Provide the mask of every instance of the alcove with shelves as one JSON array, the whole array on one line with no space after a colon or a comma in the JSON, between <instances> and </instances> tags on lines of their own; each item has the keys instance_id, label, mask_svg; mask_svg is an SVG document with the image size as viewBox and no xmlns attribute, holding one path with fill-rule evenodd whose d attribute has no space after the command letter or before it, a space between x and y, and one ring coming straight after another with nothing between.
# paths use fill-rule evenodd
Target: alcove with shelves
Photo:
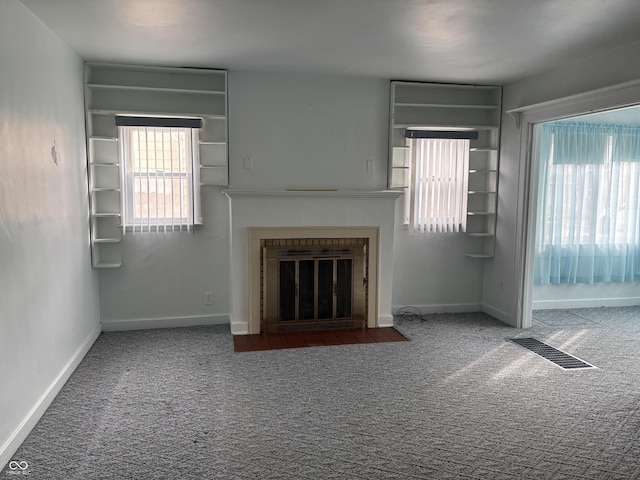
<instances>
[{"instance_id":1,"label":"alcove with shelves","mask_svg":"<svg viewBox=\"0 0 640 480\"><path fill-rule=\"evenodd\" d=\"M499 159L499 140L501 116L501 86L484 86L392 81L390 96L390 131L388 188L409 190L411 160L409 142L405 137L406 129L460 130L477 132L477 139L470 140L469 165L467 191L467 224L465 233L469 238L468 247L464 254L471 258L493 258L495 247Z\"/></svg>"},{"instance_id":2,"label":"alcove with shelves","mask_svg":"<svg viewBox=\"0 0 640 480\"><path fill-rule=\"evenodd\" d=\"M223 70L123 65L119 64L87 63L85 67L85 92L91 234L91 248L94 268L110 268L122 265L121 240L125 231L122 221L122 176L119 163L120 147L115 119L116 115L159 116L170 116L202 119L202 127L198 131L198 150L200 166L196 179L200 185L228 186L228 171L227 72Z\"/></svg>"}]
</instances>

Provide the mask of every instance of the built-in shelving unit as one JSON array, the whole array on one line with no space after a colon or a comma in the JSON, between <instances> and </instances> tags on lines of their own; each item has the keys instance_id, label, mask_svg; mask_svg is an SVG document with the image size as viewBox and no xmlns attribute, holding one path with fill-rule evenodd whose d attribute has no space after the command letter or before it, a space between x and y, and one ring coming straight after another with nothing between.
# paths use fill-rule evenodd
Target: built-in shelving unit
<instances>
[{"instance_id":1,"label":"built-in shelving unit","mask_svg":"<svg viewBox=\"0 0 640 480\"><path fill-rule=\"evenodd\" d=\"M228 186L228 169L227 72L222 70L139 66L90 63L85 65L85 91L87 139L91 218L91 248L94 268L114 268L122 264L121 242L124 231L121 219L122 176L119 165L120 149L115 116L121 114L148 116L176 116L202 118L203 126L199 131L200 185Z\"/></svg>"},{"instance_id":2,"label":"built-in shelving unit","mask_svg":"<svg viewBox=\"0 0 640 480\"><path fill-rule=\"evenodd\" d=\"M471 258L492 258L495 250L495 230L497 210L497 197L499 158L499 140L501 116L501 87L391 81L389 167L388 178L389 188L407 189L410 181L410 157L409 142L405 137L405 130L409 128L430 128L446 130L470 130L478 133L478 138L470 141L469 166L467 208L467 225L466 234L470 237L469 249L465 254Z\"/></svg>"}]
</instances>

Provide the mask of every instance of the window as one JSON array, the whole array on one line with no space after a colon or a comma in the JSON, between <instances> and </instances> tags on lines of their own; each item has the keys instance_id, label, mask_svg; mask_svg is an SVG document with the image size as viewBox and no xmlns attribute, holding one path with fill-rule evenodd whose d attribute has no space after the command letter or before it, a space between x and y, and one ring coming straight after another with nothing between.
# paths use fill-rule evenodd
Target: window
<instances>
[{"instance_id":1,"label":"window","mask_svg":"<svg viewBox=\"0 0 640 480\"><path fill-rule=\"evenodd\" d=\"M198 155L198 129L190 127L190 119L164 119L133 117L118 117L121 145L122 205L123 225L135 232L164 232L178 230L189 230L199 220ZM163 122L157 120L171 120Z\"/></svg>"},{"instance_id":2,"label":"window","mask_svg":"<svg viewBox=\"0 0 640 480\"><path fill-rule=\"evenodd\" d=\"M410 175L409 194L405 196L405 221L413 231L429 233L446 232L464 232L466 228L467 202L467 188L469 153L469 144L472 132L444 132L408 130L406 136L410 138L409 143L410 159ZM468 137L466 138L423 138L425 137Z\"/></svg>"},{"instance_id":3,"label":"window","mask_svg":"<svg viewBox=\"0 0 640 480\"><path fill-rule=\"evenodd\" d=\"M538 129L540 136L540 174L536 233L535 284L564 283L624 282L640 280L640 219L638 215L640 192L640 128L633 126L589 124L564 121L542 124Z\"/></svg>"}]
</instances>

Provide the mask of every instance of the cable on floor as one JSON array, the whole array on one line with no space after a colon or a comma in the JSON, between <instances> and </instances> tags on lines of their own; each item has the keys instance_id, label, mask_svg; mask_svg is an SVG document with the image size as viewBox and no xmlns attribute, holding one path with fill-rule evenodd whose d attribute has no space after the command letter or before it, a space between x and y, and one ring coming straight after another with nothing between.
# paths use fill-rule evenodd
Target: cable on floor
<instances>
[{"instance_id":1,"label":"cable on floor","mask_svg":"<svg viewBox=\"0 0 640 480\"><path fill-rule=\"evenodd\" d=\"M404 306L397 310L394 316L398 319L399 326L405 320L413 321L414 320L419 320L424 323L426 320L419 309L413 306Z\"/></svg>"}]
</instances>

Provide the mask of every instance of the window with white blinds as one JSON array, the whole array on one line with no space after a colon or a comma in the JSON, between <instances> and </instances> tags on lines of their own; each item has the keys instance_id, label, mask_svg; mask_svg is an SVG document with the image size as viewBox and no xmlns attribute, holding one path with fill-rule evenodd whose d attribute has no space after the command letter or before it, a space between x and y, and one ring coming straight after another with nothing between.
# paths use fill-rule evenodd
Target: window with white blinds
<instances>
[{"instance_id":1,"label":"window with white blinds","mask_svg":"<svg viewBox=\"0 0 640 480\"><path fill-rule=\"evenodd\" d=\"M409 194L405 196L406 221L413 231L427 233L464 232L466 228L467 210L467 190L469 155L469 139L449 138L411 138L409 142L411 160Z\"/></svg>"},{"instance_id":2,"label":"window with white blinds","mask_svg":"<svg viewBox=\"0 0 640 480\"><path fill-rule=\"evenodd\" d=\"M164 232L191 229L199 216L197 209L199 188L193 188L199 184L198 175L198 129L185 127L131 126L118 126L121 149L122 200L123 210L123 227L134 232Z\"/></svg>"}]
</instances>

